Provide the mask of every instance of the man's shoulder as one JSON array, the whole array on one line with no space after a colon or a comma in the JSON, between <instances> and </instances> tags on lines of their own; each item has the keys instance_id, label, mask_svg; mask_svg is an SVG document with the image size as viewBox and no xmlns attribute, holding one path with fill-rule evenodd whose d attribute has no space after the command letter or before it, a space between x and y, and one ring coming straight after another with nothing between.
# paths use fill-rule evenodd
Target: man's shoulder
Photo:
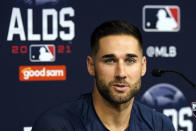
<instances>
[{"instance_id":1,"label":"man's shoulder","mask_svg":"<svg viewBox=\"0 0 196 131\"><path fill-rule=\"evenodd\" d=\"M68 102L66 102L60 105L50 109L46 111L42 114L40 116L36 121L33 127L33 131L44 131L48 129L56 129L58 131L57 127L58 128L62 128L58 130L62 130L63 128L68 129L73 129L77 128L77 126L81 128L82 124L81 118L84 114L85 116L85 112L89 107L90 103L90 99L91 95L90 94L87 94L83 95L78 98Z\"/></svg>"},{"instance_id":2,"label":"man's shoulder","mask_svg":"<svg viewBox=\"0 0 196 131\"><path fill-rule=\"evenodd\" d=\"M70 101L68 101L60 105L48 110L46 113L47 114L54 114L59 115L63 116L61 115L66 115L67 113L70 114L74 113L75 114L79 114L80 116L80 111L81 111L85 110L82 108L88 108L89 104L90 106L91 100L91 94L89 93L90 94L86 94L82 95L79 97Z\"/></svg>"},{"instance_id":3,"label":"man's shoulder","mask_svg":"<svg viewBox=\"0 0 196 131\"><path fill-rule=\"evenodd\" d=\"M168 117L161 113L141 103L137 101L135 101L134 104L134 109L136 113L136 114L140 121L143 121L148 124L147 125L156 130L157 129L165 131L167 130L168 131L174 131L174 129L171 121Z\"/></svg>"}]
</instances>

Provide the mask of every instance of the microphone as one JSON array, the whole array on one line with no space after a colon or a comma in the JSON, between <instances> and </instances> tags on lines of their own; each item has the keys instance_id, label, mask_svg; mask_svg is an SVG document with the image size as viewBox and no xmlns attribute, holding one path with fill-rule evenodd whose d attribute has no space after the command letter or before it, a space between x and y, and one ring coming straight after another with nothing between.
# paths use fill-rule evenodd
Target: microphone
<instances>
[{"instance_id":1,"label":"microphone","mask_svg":"<svg viewBox=\"0 0 196 131\"><path fill-rule=\"evenodd\" d=\"M160 77L165 73L170 72L175 73L179 75L185 80L194 88L196 88L196 85L186 77L185 76L185 75L179 72L173 70L169 70L157 69L153 69L151 73L152 73L152 76L156 77Z\"/></svg>"}]
</instances>

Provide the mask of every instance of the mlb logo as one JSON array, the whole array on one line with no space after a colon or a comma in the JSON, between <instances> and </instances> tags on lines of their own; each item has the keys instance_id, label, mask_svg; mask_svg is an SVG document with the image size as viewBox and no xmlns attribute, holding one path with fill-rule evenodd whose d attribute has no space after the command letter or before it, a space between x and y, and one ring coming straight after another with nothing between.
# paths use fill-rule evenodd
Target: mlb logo
<instances>
[{"instance_id":1,"label":"mlb logo","mask_svg":"<svg viewBox=\"0 0 196 131\"><path fill-rule=\"evenodd\" d=\"M143 7L143 30L147 32L178 32L180 29L180 8L178 6L164 5L147 5Z\"/></svg>"},{"instance_id":2,"label":"mlb logo","mask_svg":"<svg viewBox=\"0 0 196 131\"><path fill-rule=\"evenodd\" d=\"M54 62L55 60L55 45L30 45L29 50L30 55L29 53L30 60L32 62Z\"/></svg>"},{"instance_id":3,"label":"mlb logo","mask_svg":"<svg viewBox=\"0 0 196 131\"><path fill-rule=\"evenodd\" d=\"M196 117L196 102L193 102L191 103L193 115Z\"/></svg>"}]
</instances>

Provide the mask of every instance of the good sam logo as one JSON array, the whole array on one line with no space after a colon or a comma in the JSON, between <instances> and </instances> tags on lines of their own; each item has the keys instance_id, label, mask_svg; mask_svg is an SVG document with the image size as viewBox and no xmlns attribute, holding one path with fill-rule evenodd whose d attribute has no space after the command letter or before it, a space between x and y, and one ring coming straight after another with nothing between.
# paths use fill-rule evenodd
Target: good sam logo
<instances>
[{"instance_id":1,"label":"good sam logo","mask_svg":"<svg viewBox=\"0 0 196 131\"><path fill-rule=\"evenodd\" d=\"M20 66L19 69L19 80L22 81L53 81L66 80L66 66L62 65L57 65L55 66Z\"/></svg>"}]
</instances>

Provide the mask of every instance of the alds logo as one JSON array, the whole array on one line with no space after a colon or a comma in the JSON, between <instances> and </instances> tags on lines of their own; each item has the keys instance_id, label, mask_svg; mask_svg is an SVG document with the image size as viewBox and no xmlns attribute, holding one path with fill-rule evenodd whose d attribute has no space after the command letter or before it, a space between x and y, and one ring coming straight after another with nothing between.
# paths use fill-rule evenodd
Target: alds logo
<instances>
[{"instance_id":1,"label":"alds logo","mask_svg":"<svg viewBox=\"0 0 196 131\"><path fill-rule=\"evenodd\" d=\"M54 66L20 66L19 69L19 80L22 81L53 81L66 80L66 66L62 65L56 65Z\"/></svg>"}]
</instances>

